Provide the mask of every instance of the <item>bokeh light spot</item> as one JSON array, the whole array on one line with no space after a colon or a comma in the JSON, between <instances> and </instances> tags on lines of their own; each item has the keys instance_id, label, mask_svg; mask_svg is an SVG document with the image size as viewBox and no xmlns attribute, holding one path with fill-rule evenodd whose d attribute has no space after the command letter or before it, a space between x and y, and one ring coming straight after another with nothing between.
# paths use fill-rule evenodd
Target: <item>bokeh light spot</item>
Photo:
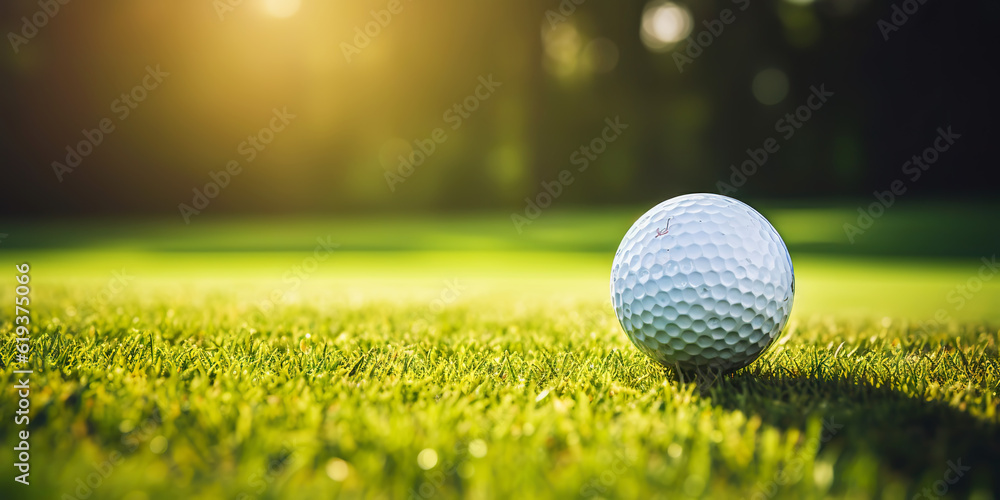
<instances>
[{"instance_id":1,"label":"bokeh light spot","mask_svg":"<svg viewBox=\"0 0 1000 500\"><path fill-rule=\"evenodd\" d=\"M587 44L583 52L583 57L588 69L595 73L606 73L611 71L617 66L619 58L619 50L617 45L609 39L601 37L594 40Z\"/></svg>"},{"instance_id":2,"label":"bokeh light spot","mask_svg":"<svg viewBox=\"0 0 1000 500\"><path fill-rule=\"evenodd\" d=\"M816 16L811 8L793 4L780 5L778 10L779 16L785 28L785 32L786 38L791 45L798 48L808 48L814 44L819 40L821 29L820 23Z\"/></svg>"},{"instance_id":3,"label":"bokeh light spot","mask_svg":"<svg viewBox=\"0 0 1000 500\"><path fill-rule=\"evenodd\" d=\"M438 460L438 456L435 450L428 448L421 451L418 455L417 461L420 468L424 470L429 470L436 466Z\"/></svg>"},{"instance_id":4,"label":"bokeh light spot","mask_svg":"<svg viewBox=\"0 0 1000 500\"><path fill-rule=\"evenodd\" d=\"M762 104L767 105L773 105L781 102L787 96L789 88L789 82L787 76L782 70L773 68L768 68L757 73L752 82L752 89L754 97Z\"/></svg>"},{"instance_id":5,"label":"bokeh light spot","mask_svg":"<svg viewBox=\"0 0 1000 500\"><path fill-rule=\"evenodd\" d=\"M582 43L579 32L572 23L564 22L552 28L543 28L542 36L546 57L546 68L554 74L561 76L568 76L576 72L578 68Z\"/></svg>"},{"instance_id":6,"label":"bokeh light spot","mask_svg":"<svg viewBox=\"0 0 1000 500\"><path fill-rule=\"evenodd\" d=\"M470 455L477 458L481 458L487 455L488 449L486 442L480 439L476 439L469 443L468 447Z\"/></svg>"},{"instance_id":7,"label":"bokeh light spot","mask_svg":"<svg viewBox=\"0 0 1000 500\"><path fill-rule=\"evenodd\" d=\"M328 476L333 480L339 482L346 480L349 474L349 466L344 460L337 458L333 458L327 462L325 469Z\"/></svg>"},{"instance_id":8,"label":"bokeh light spot","mask_svg":"<svg viewBox=\"0 0 1000 500\"><path fill-rule=\"evenodd\" d=\"M691 32L693 25L691 13L684 7L668 1L656 0L646 5L643 13L640 32L643 43L650 49L656 51L666 51L675 44L685 39Z\"/></svg>"},{"instance_id":9,"label":"bokeh light spot","mask_svg":"<svg viewBox=\"0 0 1000 500\"><path fill-rule=\"evenodd\" d=\"M168 440L164 436L160 435L153 438L150 442L149 447L151 452L155 454L161 454L167 449L168 445Z\"/></svg>"}]
</instances>

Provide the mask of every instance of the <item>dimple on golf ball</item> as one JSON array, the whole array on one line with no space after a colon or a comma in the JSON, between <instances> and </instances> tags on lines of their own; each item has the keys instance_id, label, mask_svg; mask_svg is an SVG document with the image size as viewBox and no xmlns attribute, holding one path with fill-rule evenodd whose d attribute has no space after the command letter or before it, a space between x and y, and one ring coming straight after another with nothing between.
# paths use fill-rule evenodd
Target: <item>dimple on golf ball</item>
<instances>
[{"instance_id":1,"label":"dimple on golf ball","mask_svg":"<svg viewBox=\"0 0 1000 500\"><path fill-rule=\"evenodd\" d=\"M615 255L610 279L612 303L621 326L635 346L661 364L687 371L731 371L747 366L763 353L784 328L792 307L795 285L792 263L784 242L771 224L753 208L737 200L717 194L690 194L670 199L654 207L639 218L626 233Z\"/></svg>"}]
</instances>

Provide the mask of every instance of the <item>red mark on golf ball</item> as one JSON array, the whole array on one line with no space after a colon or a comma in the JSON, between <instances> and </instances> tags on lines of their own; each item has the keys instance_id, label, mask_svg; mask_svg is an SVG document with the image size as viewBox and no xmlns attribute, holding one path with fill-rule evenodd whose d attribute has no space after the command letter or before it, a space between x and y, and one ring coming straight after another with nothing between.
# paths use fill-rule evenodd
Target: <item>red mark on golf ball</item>
<instances>
[{"instance_id":1,"label":"red mark on golf ball","mask_svg":"<svg viewBox=\"0 0 1000 500\"><path fill-rule=\"evenodd\" d=\"M661 230L660 229L656 229L656 233L657 233L655 238L657 238L661 236L667 235L669 230L669 224L671 219L668 219L667 224L665 228Z\"/></svg>"}]
</instances>

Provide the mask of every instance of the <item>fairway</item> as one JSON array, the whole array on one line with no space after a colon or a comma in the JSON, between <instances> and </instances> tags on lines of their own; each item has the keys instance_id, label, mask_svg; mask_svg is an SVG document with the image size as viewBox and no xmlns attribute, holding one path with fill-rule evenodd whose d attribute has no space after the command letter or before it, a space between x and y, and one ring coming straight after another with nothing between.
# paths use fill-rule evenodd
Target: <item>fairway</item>
<instances>
[{"instance_id":1,"label":"fairway","mask_svg":"<svg viewBox=\"0 0 1000 500\"><path fill-rule=\"evenodd\" d=\"M993 498L1000 450L997 407L1000 282L987 279L960 306L949 296L980 274L984 260L961 254L889 258L876 251L838 258L807 247L823 239L808 230L822 213L777 208L769 212L791 247L799 286L789 327L759 361L721 380L680 381L637 351L622 332L606 297L614 237L635 213L557 214L521 238L499 215L462 219L388 220L307 220L285 224L280 238L260 239L266 220L218 222L209 229L173 233L154 221L134 222L152 234L130 239L130 225L78 224L77 230L93 239L59 246L28 236L0 255L6 269L30 248L35 356L31 498L501 498L516 496L572 498L909 498L916 494ZM11 425L15 399L0 401L1 427ZM0 455L13 462L14 432L5 432ZM907 223L910 212L902 211L885 229ZM13 352L13 337L7 335L3 352ZM1 300L12 301L12 289L4 289ZM15 378L5 357L7 381ZM331 252L316 253L325 241Z\"/></svg>"}]
</instances>

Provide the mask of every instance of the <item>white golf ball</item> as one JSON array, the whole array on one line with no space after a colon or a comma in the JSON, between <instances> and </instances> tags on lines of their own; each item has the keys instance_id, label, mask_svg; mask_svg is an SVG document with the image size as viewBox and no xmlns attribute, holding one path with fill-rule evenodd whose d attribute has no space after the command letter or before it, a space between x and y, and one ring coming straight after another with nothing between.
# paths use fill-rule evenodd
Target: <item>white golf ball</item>
<instances>
[{"instance_id":1,"label":"white golf ball","mask_svg":"<svg viewBox=\"0 0 1000 500\"><path fill-rule=\"evenodd\" d=\"M688 371L731 371L747 366L763 353L784 328L792 307L795 285L792 263L785 244L773 226L753 208L735 199L715 194L688 194L665 201L642 215L627 232L615 255L611 275L611 298L619 322L634 345L659 363Z\"/></svg>"}]
</instances>

